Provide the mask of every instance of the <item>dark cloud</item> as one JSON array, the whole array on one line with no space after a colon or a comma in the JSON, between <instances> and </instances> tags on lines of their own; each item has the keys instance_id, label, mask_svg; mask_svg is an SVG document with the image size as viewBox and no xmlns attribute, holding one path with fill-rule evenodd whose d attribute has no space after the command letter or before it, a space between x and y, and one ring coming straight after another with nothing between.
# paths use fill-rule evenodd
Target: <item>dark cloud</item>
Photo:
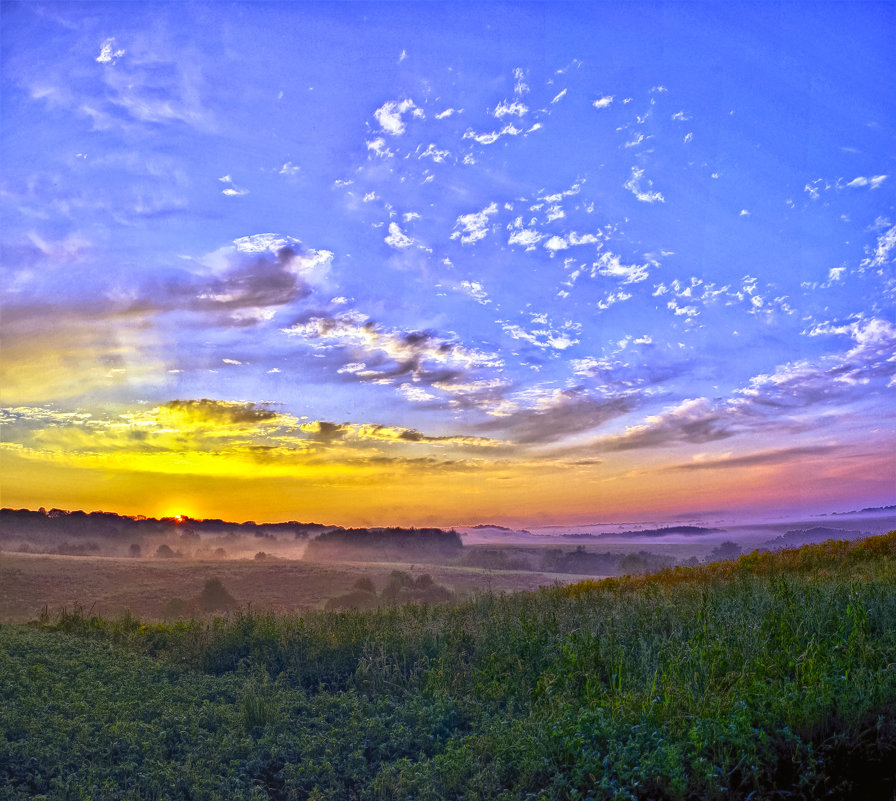
<instances>
[{"instance_id":1,"label":"dark cloud","mask_svg":"<svg viewBox=\"0 0 896 801\"><path fill-rule=\"evenodd\" d=\"M280 415L263 404L259 404L251 402L236 402L202 399L198 400L174 400L163 404L161 408L169 410L181 416L196 422L205 422L215 424L249 424L276 419Z\"/></svg>"},{"instance_id":2,"label":"dark cloud","mask_svg":"<svg viewBox=\"0 0 896 801\"><path fill-rule=\"evenodd\" d=\"M482 430L500 430L503 436L521 445L532 445L555 442L567 436L591 430L634 409L636 405L636 399L629 395L610 398L595 397L580 389L566 389L557 391L534 406L517 410L505 417L500 417L481 425Z\"/></svg>"},{"instance_id":3,"label":"dark cloud","mask_svg":"<svg viewBox=\"0 0 896 801\"><path fill-rule=\"evenodd\" d=\"M255 254L250 257L240 254L243 258L221 277L197 288L188 306L194 310L231 312L243 309L282 306L311 294L311 289L296 269L296 263L303 257L295 247L286 246L274 253Z\"/></svg>"},{"instance_id":4,"label":"dark cloud","mask_svg":"<svg viewBox=\"0 0 896 801\"><path fill-rule=\"evenodd\" d=\"M824 455L830 455L840 450L840 446L831 445L829 446L805 446L756 452L739 456L729 456L712 459L706 459L672 466L666 469L672 471L713 470L719 469L781 463L804 457L810 457Z\"/></svg>"}]
</instances>

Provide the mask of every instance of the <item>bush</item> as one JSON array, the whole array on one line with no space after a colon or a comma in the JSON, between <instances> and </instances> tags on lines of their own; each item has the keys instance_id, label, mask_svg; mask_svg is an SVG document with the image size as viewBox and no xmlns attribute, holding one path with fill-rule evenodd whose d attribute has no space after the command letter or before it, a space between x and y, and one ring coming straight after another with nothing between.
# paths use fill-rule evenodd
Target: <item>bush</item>
<instances>
[{"instance_id":1,"label":"bush","mask_svg":"<svg viewBox=\"0 0 896 801\"><path fill-rule=\"evenodd\" d=\"M199 597L200 606L202 610L207 612L222 611L226 611L236 606L237 602L233 596L226 590L219 578L212 578L207 580Z\"/></svg>"}]
</instances>

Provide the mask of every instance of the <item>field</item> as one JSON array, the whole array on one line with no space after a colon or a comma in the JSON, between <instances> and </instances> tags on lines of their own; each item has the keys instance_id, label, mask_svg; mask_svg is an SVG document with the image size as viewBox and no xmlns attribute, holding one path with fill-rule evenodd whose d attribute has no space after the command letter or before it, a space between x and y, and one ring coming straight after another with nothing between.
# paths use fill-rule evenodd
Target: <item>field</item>
<instances>
[{"instance_id":1,"label":"field","mask_svg":"<svg viewBox=\"0 0 896 801\"><path fill-rule=\"evenodd\" d=\"M242 609L218 619L148 624L130 616L115 620L71 611L28 625L0 625L0 798L482 799L893 799L896 787L896 531L887 536L742 557L736 562L669 570L657 575L551 587L528 593L486 594L454 604L393 606L370 612L269 614Z\"/></svg>"},{"instance_id":2,"label":"field","mask_svg":"<svg viewBox=\"0 0 896 801\"><path fill-rule=\"evenodd\" d=\"M348 591L359 578L368 577L380 588L392 570L402 570L416 576L426 573L460 596L489 591L529 590L559 582L567 583L584 578L577 575L479 569L430 564L351 562L320 563L286 559L205 561L26 554L0 551L0 621L21 622L36 619L45 607L51 612L79 607L101 616L116 617L128 612L144 620L162 620L166 602L173 597L187 598L197 594L209 578L219 578L239 603L261 611L291 612L318 608L327 600Z\"/></svg>"}]
</instances>

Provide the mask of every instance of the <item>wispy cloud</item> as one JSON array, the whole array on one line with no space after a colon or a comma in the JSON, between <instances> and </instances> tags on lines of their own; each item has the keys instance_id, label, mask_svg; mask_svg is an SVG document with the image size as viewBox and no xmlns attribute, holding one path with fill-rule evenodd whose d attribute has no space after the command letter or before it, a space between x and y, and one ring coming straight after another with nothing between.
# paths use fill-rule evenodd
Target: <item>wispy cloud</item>
<instances>
[{"instance_id":1,"label":"wispy cloud","mask_svg":"<svg viewBox=\"0 0 896 801\"><path fill-rule=\"evenodd\" d=\"M630 179L623 185L639 200L646 203L665 202L664 196L658 191L652 189L653 184L651 180L644 178L645 170L640 168L632 167Z\"/></svg>"}]
</instances>

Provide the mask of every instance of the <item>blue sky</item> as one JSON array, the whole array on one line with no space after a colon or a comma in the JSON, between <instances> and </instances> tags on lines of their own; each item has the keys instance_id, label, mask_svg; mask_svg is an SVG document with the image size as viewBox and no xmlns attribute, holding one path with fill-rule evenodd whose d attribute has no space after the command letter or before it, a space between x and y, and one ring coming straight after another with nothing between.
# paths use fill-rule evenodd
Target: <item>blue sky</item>
<instances>
[{"instance_id":1,"label":"blue sky","mask_svg":"<svg viewBox=\"0 0 896 801\"><path fill-rule=\"evenodd\" d=\"M179 502L189 511L271 519L316 514L353 521L578 520L630 514L639 504L669 516L726 508L828 509L892 501L894 485L896 65L890 37L896 18L894 3L552 3L516 4L368 3L2 3L3 425L3 505L101 506L126 511Z\"/></svg>"}]
</instances>

